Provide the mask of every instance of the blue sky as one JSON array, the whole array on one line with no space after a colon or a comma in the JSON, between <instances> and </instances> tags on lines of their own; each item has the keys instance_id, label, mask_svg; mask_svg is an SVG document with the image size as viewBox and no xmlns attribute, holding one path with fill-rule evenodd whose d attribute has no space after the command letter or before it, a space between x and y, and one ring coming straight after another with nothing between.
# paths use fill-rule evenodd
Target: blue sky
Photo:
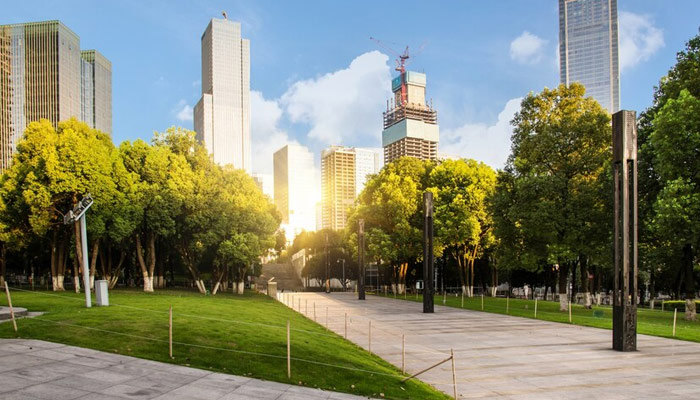
<instances>
[{"instance_id":1,"label":"blue sky","mask_svg":"<svg viewBox=\"0 0 700 400\"><path fill-rule=\"evenodd\" d=\"M287 142L298 142L313 150L318 160L321 149L330 144L380 146L381 118L388 96L394 59L368 38L374 36L401 50L407 43L414 50L424 45L422 52L411 59L409 68L428 74L428 94L438 112L441 131L441 152L483 160L496 167L501 167L508 153L509 121L524 94L559 84L557 60L558 20L557 0L443 1L112 1L3 1L0 24L59 19L80 36L82 49L95 48L111 60L113 67L113 139L117 142L139 138L149 140L153 132L175 125L192 128L191 108L201 96L200 38L209 20L227 10L229 19L241 21L243 36L251 40L251 71L254 172L271 172L272 153ZM654 86L674 62L676 54L689 38L697 34L700 23L700 2L695 0L619 0L621 60L621 107L640 111L650 104Z\"/></svg>"}]
</instances>

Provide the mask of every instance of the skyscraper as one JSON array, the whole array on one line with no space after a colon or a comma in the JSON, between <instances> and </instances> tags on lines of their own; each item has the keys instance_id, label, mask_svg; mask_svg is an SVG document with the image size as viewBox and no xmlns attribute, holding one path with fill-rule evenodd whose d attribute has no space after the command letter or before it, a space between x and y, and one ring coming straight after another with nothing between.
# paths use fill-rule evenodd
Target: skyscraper
<instances>
[{"instance_id":1,"label":"skyscraper","mask_svg":"<svg viewBox=\"0 0 700 400\"><path fill-rule=\"evenodd\" d=\"M92 127L108 134L112 134L112 79L111 62L105 58L102 54L95 50L85 50L81 52L81 119Z\"/></svg>"},{"instance_id":2,"label":"skyscraper","mask_svg":"<svg viewBox=\"0 0 700 400\"><path fill-rule=\"evenodd\" d=\"M241 23L220 19L212 19L201 38L202 48L202 97L194 108L194 127L198 138L213 156L215 162L222 165L231 164L236 168L244 169L251 174L250 121L250 44L248 39L241 39Z\"/></svg>"},{"instance_id":3,"label":"skyscraper","mask_svg":"<svg viewBox=\"0 0 700 400\"><path fill-rule=\"evenodd\" d=\"M282 227L286 232L288 241L303 230L314 231L316 227L316 200L314 196L315 181L314 172L314 156L307 148L297 144L288 144L273 154L274 191L274 202L282 216Z\"/></svg>"},{"instance_id":4,"label":"skyscraper","mask_svg":"<svg viewBox=\"0 0 700 400\"><path fill-rule=\"evenodd\" d=\"M393 101L387 104L387 111L383 113L383 128L382 139L384 151L384 160L387 164L403 156L408 156L423 159L436 160L439 138L439 127L437 123L437 113L430 105L426 104L425 96L427 79L425 74L409 71L405 71L392 80Z\"/></svg>"},{"instance_id":5,"label":"skyscraper","mask_svg":"<svg viewBox=\"0 0 700 400\"><path fill-rule=\"evenodd\" d=\"M619 110L620 95L619 84L618 33L617 0L559 0L559 37L560 77L561 83L568 85L574 82L580 82L585 86L587 95L591 96L612 114Z\"/></svg>"},{"instance_id":6,"label":"skyscraper","mask_svg":"<svg viewBox=\"0 0 700 400\"><path fill-rule=\"evenodd\" d=\"M368 175L377 173L382 167L381 149L355 148L339 146L332 146L322 151L321 166L322 210L321 209L322 227L337 230L345 229L348 209L354 203L355 199L364 186Z\"/></svg>"},{"instance_id":7,"label":"skyscraper","mask_svg":"<svg viewBox=\"0 0 700 400\"><path fill-rule=\"evenodd\" d=\"M0 26L0 171L9 167L17 143L29 123L44 118L50 120L56 128L58 122L74 117L84 120L90 125L111 134L111 65L103 56L94 56L90 62L81 57L79 37L62 23L54 20L50 21L4 25ZM95 52L86 52L86 58L90 60L89 54L99 54ZM98 75L90 74L97 71Z\"/></svg>"}]
</instances>

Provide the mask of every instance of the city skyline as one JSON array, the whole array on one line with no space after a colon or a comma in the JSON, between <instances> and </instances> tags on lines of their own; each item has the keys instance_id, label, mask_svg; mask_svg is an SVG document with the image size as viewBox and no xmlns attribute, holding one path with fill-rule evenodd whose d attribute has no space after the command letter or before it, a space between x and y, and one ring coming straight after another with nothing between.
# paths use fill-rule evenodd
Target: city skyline
<instances>
[{"instance_id":1,"label":"city skyline","mask_svg":"<svg viewBox=\"0 0 700 400\"><path fill-rule=\"evenodd\" d=\"M509 122L523 95L559 84L558 53L558 5L556 1L532 4L512 3L508 14L500 14L501 7L489 4L437 8L414 2L411 7L421 12L406 14L407 26L419 18L425 21L425 30L396 33L396 29L387 25L382 17L399 3L372 5L363 14L348 6L314 3L319 15L349 15L348 21L326 18L304 25L307 18L299 7L261 2L241 2L224 6L231 20L240 20L247 37L258 44L251 49L251 86L252 130L260 134L252 142L253 154L266 154L261 162L254 161L253 172L272 174L271 153L286 143L298 143L308 147L315 155L315 168L319 174L321 149L336 143L351 146L379 146L381 135L381 111L390 92L385 81L392 78L393 56L368 39L371 35L387 40L397 50L409 43L412 53L426 43L422 52L411 59L410 69L427 72L431 78L431 94L440 113L442 153L476 158L500 168L508 151ZM58 18L90 40L85 47L98 47L114 62L114 142L139 138L149 140L152 132L176 124L192 129L193 107L201 95L200 62L202 26L222 12L222 7L214 3L186 3L176 9L151 3L126 2L97 12L90 3L76 1L78 13L69 13L52 3L9 4L0 24ZM674 61L675 52L681 49L685 40L697 31L697 22L691 17L700 6L690 1L667 4L651 1L619 1L621 89L621 107L640 110L649 105L653 87ZM136 26L117 41L108 33L120 28L115 22L138 14ZM361 98L350 88L359 86L371 89ZM490 29L497 19L502 29ZM98 16L111 14L111 21Z\"/></svg>"}]
</instances>

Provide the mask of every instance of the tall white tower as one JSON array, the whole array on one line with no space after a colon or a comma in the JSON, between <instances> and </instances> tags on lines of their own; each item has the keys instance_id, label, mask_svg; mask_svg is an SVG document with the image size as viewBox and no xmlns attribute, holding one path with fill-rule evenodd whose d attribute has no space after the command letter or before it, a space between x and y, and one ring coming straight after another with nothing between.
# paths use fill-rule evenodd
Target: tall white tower
<instances>
[{"instance_id":1,"label":"tall white tower","mask_svg":"<svg viewBox=\"0 0 700 400\"><path fill-rule=\"evenodd\" d=\"M241 23L221 19L212 19L201 38L202 46L202 97L194 107L194 127L198 138L213 156L215 162L221 165L232 164L235 168L244 169L251 174L250 123L250 44L248 39L241 39Z\"/></svg>"}]
</instances>

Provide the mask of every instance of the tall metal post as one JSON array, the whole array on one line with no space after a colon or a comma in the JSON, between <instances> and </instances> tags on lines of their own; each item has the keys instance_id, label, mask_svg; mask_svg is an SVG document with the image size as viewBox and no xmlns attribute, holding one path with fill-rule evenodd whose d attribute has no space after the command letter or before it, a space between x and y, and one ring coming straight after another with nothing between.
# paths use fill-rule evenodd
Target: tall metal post
<instances>
[{"instance_id":1,"label":"tall metal post","mask_svg":"<svg viewBox=\"0 0 700 400\"><path fill-rule=\"evenodd\" d=\"M326 232L325 238L325 242L326 262L326 287L325 289L326 293L330 293L330 259L329 248L328 235Z\"/></svg>"},{"instance_id":2,"label":"tall metal post","mask_svg":"<svg viewBox=\"0 0 700 400\"><path fill-rule=\"evenodd\" d=\"M80 218L81 240L81 245L83 265L83 276L86 307L91 308L91 295L90 284L89 271L90 267L88 259L87 237L86 228L86 217L84 212Z\"/></svg>"},{"instance_id":3,"label":"tall metal post","mask_svg":"<svg viewBox=\"0 0 700 400\"><path fill-rule=\"evenodd\" d=\"M358 266L359 270L358 279L358 300L365 300L365 287L364 283L365 275L365 266L364 255L365 241L364 224L364 220L360 219L358 222Z\"/></svg>"},{"instance_id":4,"label":"tall metal post","mask_svg":"<svg viewBox=\"0 0 700 400\"><path fill-rule=\"evenodd\" d=\"M621 110L612 116L613 146L614 217L614 281L613 304L613 349L619 351L636 351L636 335L638 295L637 226L637 136L636 115L634 111Z\"/></svg>"},{"instance_id":5,"label":"tall metal post","mask_svg":"<svg viewBox=\"0 0 700 400\"><path fill-rule=\"evenodd\" d=\"M424 209L424 221L423 244L423 262L424 268L423 272L424 280L423 307L423 313L434 313L434 291L433 278L434 268L433 245L433 197L432 192L425 191L423 195Z\"/></svg>"}]
</instances>

